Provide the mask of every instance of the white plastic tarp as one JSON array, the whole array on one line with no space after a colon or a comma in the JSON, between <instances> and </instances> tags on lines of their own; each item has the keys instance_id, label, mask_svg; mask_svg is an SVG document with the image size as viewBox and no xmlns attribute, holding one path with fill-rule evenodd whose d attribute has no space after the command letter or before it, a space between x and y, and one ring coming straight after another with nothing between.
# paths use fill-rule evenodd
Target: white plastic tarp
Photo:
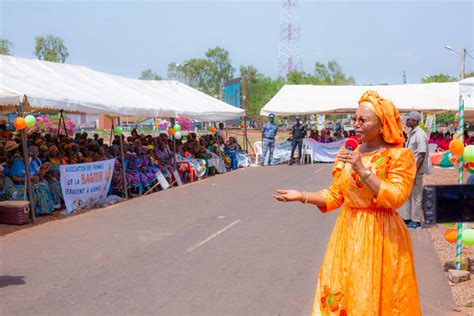
<instances>
[{"instance_id":1,"label":"white plastic tarp","mask_svg":"<svg viewBox=\"0 0 474 316\"><path fill-rule=\"evenodd\" d=\"M463 80L459 82L459 89L460 95L461 95L464 102L465 116L466 119L470 120L474 120L474 77L470 78L468 78Z\"/></svg>"},{"instance_id":2,"label":"white plastic tarp","mask_svg":"<svg viewBox=\"0 0 474 316\"><path fill-rule=\"evenodd\" d=\"M415 110L434 113L452 110L457 111L459 96L459 85L456 81L455 83L442 83L418 84L363 86L285 85L262 109L260 115L266 115L273 113L280 116L291 115L302 115L320 113L349 113L355 111L357 107L357 102L364 92L368 90L375 90L384 98L391 100L401 112Z\"/></svg>"},{"instance_id":3,"label":"white plastic tarp","mask_svg":"<svg viewBox=\"0 0 474 316\"><path fill-rule=\"evenodd\" d=\"M122 77L92 70L87 67L0 55L0 107L6 108L19 103L19 98L27 95L27 106L28 110L45 111L60 111L94 114L131 115L141 116L172 117L180 116L210 121L225 120L244 115L244 111L207 95L176 81L147 81Z\"/></svg>"}]
</instances>

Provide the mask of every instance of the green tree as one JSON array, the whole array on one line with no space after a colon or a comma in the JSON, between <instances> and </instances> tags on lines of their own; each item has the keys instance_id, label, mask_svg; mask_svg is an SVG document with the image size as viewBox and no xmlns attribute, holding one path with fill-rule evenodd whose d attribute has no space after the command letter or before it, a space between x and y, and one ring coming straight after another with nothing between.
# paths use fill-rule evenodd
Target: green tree
<instances>
[{"instance_id":1,"label":"green tree","mask_svg":"<svg viewBox=\"0 0 474 316\"><path fill-rule=\"evenodd\" d=\"M248 109L247 116L257 119L261 119L260 114L261 109L283 86L286 82L282 77L275 80L258 72L254 66L250 65L251 66L240 66L240 77L246 76L246 90L249 109Z\"/></svg>"},{"instance_id":2,"label":"green tree","mask_svg":"<svg viewBox=\"0 0 474 316\"><path fill-rule=\"evenodd\" d=\"M247 84L251 84L256 82L257 69L252 65L247 66L241 65L240 68L240 76L241 78L245 77L246 78L246 82Z\"/></svg>"},{"instance_id":3,"label":"green tree","mask_svg":"<svg viewBox=\"0 0 474 316\"><path fill-rule=\"evenodd\" d=\"M162 80L162 77L158 75L153 71L151 69L147 69L143 71L142 72L139 78L137 79L144 80Z\"/></svg>"},{"instance_id":4,"label":"green tree","mask_svg":"<svg viewBox=\"0 0 474 316\"><path fill-rule=\"evenodd\" d=\"M179 80L208 94L220 98L225 82L232 79L234 72L228 52L220 47L216 47L207 51L205 55L206 58L194 58L186 61L182 64L170 63L168 66L168 79Z\"/></svg>"},{"instance_id":5,"label":"green tree","mask_svg":"<svg viewBox=\"0 0 474 316\"><path fill-rule=\"evenodd\" d=\"M215 47L217 48L209 49L205 54L209 63L207 65L208 68L205 70L209 71L209 75L211 94L217 95L221 96L224 86L225 82L229 80L233 77L235 69L231 66L231 60L228 52L224 49L219 47Z\"/></svg>"},{"instance_id":6,"label":"green tree","mask_svg":"<svg viewBox=\"0 0 474 316\"><path fill-rule=\"evenodd\" d=\"M47 35L46 37L40 36L35 37L35 49L34 54L41 60L64 63L69 55L68 50L64 43L63 39L59 36Z\"/></svg>"},{"instance_id":7,"label":"green tree","mask_svg":"<svg viewBox=\"0 0 474 316\"><path fill-rule=\"evenodd\" d=\"M420 81L423 83L435 83L452 82L457 81L457 78L444 74L440 73L441 74L429 75L431 76L426 76Z\"/></svg>"},{"instance_id":8,"label":"green tree","mask_svg":"<svg viewBox=\"0 0 474 316\"><path fill-rule=\"evenodd\" d=\"M320 84L320 81L315 77L311 75L304 72L295 71L291 71L287 76L287 84L297 84L295 85L302 84Z\"/></svg>"},{"instance_id":9,"label":"green tree","mask_svg":"<svg viewBox=\"0 0 474 316\"><path fill-rule=\"evenodd\" d=\"M11 55L11 51L13 46L12 42L11 42L6 39L0 39L0 54L3 55Z\"/></svg>"},{"instance_id":10,"label":"green tree","mask_svg":"<svg viewBox=\"0 0 474 316\"><path fill-rule=\"evenodd\" d=\"M327 62L327 65L316 61L315 68L315 77L319 84L326 85L355 85L355 80L353 76L346 77L343 71L341 66L334 60Z\"/></svg>"}]
</instances>

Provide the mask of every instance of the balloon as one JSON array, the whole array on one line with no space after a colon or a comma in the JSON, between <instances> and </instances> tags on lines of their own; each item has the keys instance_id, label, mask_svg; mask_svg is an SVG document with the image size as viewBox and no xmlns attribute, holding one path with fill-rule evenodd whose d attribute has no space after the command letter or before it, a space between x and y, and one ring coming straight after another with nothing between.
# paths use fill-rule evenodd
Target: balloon
<instances>
[{"instance_id":1,"label":"balloon","mask_svg":"<svg viewBox=\"0 0 474 316\"><path fill-rule=\"evenodd\" d=\"M173 128L169 128L168 131L169 136L173 136L175 133L174 129Z\"/></svg>"},{"instance_id":2,"label":"balloon","mask_svg":"<svg viewBox=\"0 0 474 316\"><path fill-rule=\"evenodd\" d=\"M458 139L456 138L452 140L449 145L449 151L454 155L452 156L458 157L464 154L464 144Z\"/></svg>"},{"instance_id":3,"label":"balloon","mask_svg":"<svg viewBox=\"0 0 474 316\"><path fill-rule=\"evenodd\" d=\"M469 145L464 148L463 159L466 162L474 162L474 145Z\"/></svg>"},{"instance_id":4,"label":"balloon","mask_svg":"<svg viewBox=\"0 0 474 316\"><path fill-rule=\"evenodd\" d=\"M114 129L114 134L117 135L121 135L122 133L122 127L120 126L115 126Z\"/></svg>"},{"instance_id":5,"label":"balloon","mask_svg":"<svg viewBox=\"0 0 474 316\"><path fill-rule=\"evenodd\" d=\"M455 243L457 239L457 230L453 228L450 228L445 231L444 236L447 242L448 241L450 243Z\"/></svg>"},{"instance_id":6,"label":"balloon","mask_svg":"<svg viewBox=\"0 0 474 316\"><path fill-rule=\"evenodd\" d=\"M22 130L26 128L26 122L24 118L22 117L17 117L14 121L14 127L18 130Z\"/></svg>"},{"instance_id":7,"label":"balloon","mask_svg":"<svg viewBox=\"0 0 474 316\"><path fill-rule=\"evenodd\" d=\"M215 134L217 131L218 130L214 127L211 128L211 133Z\"/></svg>"},{"instance_id":8,"label":"balloon","mask_svg":"<svg viewBox=\"0 0 474 316\"><path fill-rule=\"evenodd\" d=\"M178 140L182 138L182 133L180 131L176 131L174 135L175 139L179 139Z\"/></svg>"},{"instance_id":9,"label":"balloon","mask_svg":"<svg viewBox=\"0 0 474 316\"><path fill-rule=\"evenodd\" d=\"M245 124L243 123L241 123L240 126L241 129L244 129L245 128Z\"/></svg>"},{"instance_id":10,"label":"balloon","mask_svg":"<svg viewBox=\"0 0 474 316\"><path fill-rule=\"evenodd\" d=\"M181 126L179 124L175 124L173 127L174 131L177 132L181 131Z\"/></svg>"},{"instance_id":11,"label":"balloon","mask_svg":"<svg viewBox=\"0 0 474 316\"><path fill-rule=\"evenodd\" d=\"M462 232L462 236L461 240L464 245L473 246L474 244L474 229L466 229Z\"/></svg>"},{"instance_id":12,"label":"balloon","mask_svg":"<svg viewBox=\"0 0 474 316\"><path fill-rule=\"evenodd\" d=\"M28 115L25 117L26 125L29 127L33 127L36 123L36 118L32 115Z\"/></svg>"}]
</instances>

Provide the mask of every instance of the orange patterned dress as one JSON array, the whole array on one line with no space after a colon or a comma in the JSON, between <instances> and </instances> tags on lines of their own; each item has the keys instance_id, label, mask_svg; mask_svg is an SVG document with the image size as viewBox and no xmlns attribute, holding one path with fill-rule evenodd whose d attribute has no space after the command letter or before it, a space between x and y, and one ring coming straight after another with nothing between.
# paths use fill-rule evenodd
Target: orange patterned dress
<instances>
[{"instance_id":1,"label":"orange patterned dress","mask_svg":"<svg viewBox=\"0 0 474 316\"><path fill-rule=\"evenodd\" d=\"M377 198L350 166L337 161L333 170L333 183L328 189L321 192L325 200L327 208L320 211L325 212L336 209L344 204L331 235L319 275L312 315L421 315L411 241L407 228L395 209L401 207L410 194L416 171L415 159L409 149L397 148L389 148L380 153L362 154L362 164L383 181Z\"/></svg>"}]
</instances>

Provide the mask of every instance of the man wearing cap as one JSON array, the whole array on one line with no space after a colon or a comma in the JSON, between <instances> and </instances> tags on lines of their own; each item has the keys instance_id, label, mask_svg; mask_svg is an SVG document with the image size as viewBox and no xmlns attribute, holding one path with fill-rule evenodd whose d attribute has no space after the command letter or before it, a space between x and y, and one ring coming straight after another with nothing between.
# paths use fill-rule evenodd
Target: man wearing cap
<instances>
[{"instance_id":1,"label":"man wearing cap","mask_svg":"<svg viewBox=\"0 0 474 316\"><path fill-rule=\"evenodd\" d=\"M421 113L413 111L406 115L406 126L411 129L408 134L408 138L406 144L406 148L409 148L413 153L416 160L416 175L411 194L408 199L399 211L408 228L413 228L413 229L421 227L422 211L422 204L423 178L423 174L431 174L431 168L428 144L428 140L426 134L419 125L421 118Z\"/></svg>"},{"instance_id":2,"label":"man wearing cap","mask_svg":"<svg viewBox=\"0 0 474 316\"><path fill-rule=\"evenodd\" d=\"M292 148L289 163L290 167L294 162L294 153L297 146L298 148L298 152L299 154L297 164L300 164L302 156L302 147L303 139L306 135L306 131L305 127L301 122L299 117L296 117L296 121L292 129Z\"/></svg>"},{"instance_id":3,"label":"man wearing cap","mask_svg":"<svg viewBox=\"0 0 474 316\"><path fill-rule=\"evenodd\" d=\"M275 138L278 131L278 127L274 122L275 114L271 113L267 116L269 121L264 124L262 128L263 151L262 156L262 167L265 163L265 160L268 150L269 154L268 165L271 165L275 143Z\"/></svg>"}]
</instances>

